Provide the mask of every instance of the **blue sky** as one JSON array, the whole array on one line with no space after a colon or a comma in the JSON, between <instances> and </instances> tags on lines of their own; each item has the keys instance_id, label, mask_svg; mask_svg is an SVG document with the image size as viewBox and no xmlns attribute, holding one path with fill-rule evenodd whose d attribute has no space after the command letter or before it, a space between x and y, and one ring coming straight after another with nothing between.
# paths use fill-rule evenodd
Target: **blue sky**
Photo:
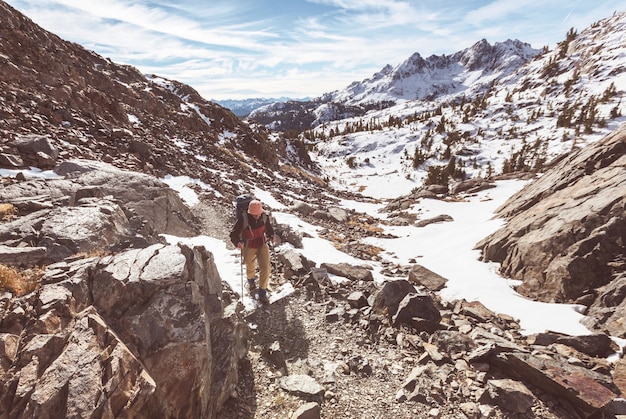
<instances>
[{"instance_id":1,"label":"blue sky","mask_svg":"<svg viewBox=\"0 0 626 419\"><path fill-rule=\"evenodd\" d=\"M144 73L152 73L189 84L207 99L237 99L257 97L312 97L343 88L352 82L369 77L387 64L398 65L416 51L423 56L450 54L469 47L485 37L491 44L513 38L530 43L534 48L554 47L572 27L580 32L595 21L625 9L624 0L480 0L229 0L152 1L142 0L4 0L46 29L116 62L135 66Z\"/></svg>"}]
</instances>

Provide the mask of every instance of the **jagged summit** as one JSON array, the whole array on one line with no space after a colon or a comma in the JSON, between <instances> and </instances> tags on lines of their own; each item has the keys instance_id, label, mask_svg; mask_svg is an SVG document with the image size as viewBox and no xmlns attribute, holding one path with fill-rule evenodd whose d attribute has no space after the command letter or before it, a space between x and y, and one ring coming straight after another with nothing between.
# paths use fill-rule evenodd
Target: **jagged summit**
<instances>
[{"instance_id":1,"label":"jagged summit","mask_svg":"<svg viewBox=\"0 0 626 419\"><path fill-rule=\"evenodd\" d=\"M540 51L533 49L530 45L517 40L509 40L491 45L484 38L471 47L448 56L432 55L425 59L417 52L401 63L393 67L388 65L368 79L350 84L347 88L325 95L331 101L353 105L387 101L394 102L409 100L432 100L442 95L462 92L468 89L478 90L478 88L507 75L532 59Z\"/></svg>"}]
</instances>

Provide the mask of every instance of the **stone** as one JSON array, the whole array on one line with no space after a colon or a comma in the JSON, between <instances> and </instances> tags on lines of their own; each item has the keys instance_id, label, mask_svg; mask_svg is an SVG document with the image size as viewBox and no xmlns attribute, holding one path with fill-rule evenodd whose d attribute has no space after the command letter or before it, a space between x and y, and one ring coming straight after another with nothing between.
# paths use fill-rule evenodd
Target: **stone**
<instances>
[{"instance_id":1,"label":"stone","mask_svg":"<svg viewBox=\"0 0 626 419\"><path fill-rule=\"evenodd\" d=\"M284 273L285 279L291 279L291 278L307 274L311 268L315 266L315 263L309 260L300 253L290 249L278 253L278 257L284 268Z\"/></svg>"},{"instance_id":2,"label":"stone","mask_svg":"<svg viewBox=\"0 0 626 419\"><path fill-rule=\"evenodd\" d=\"M46 247L14 246L0 245L0 264L13 266L30 268L42 264L46 256L47 251Z\"/></svg>"},{"instance_id":3,"label":"stone","mask_svg":"<svg viewBox=\"0 0 626 419\"><path fill-rule=\"evenodd\" d=\"M413 284L424 287L431 291L438 291L445 287L447 279L424 267L418 264L412 266L409 272L408 281Z\"/></svg>"},{"instance_id":4,"label":"stone","mask_svg":"<svg viewBox=\"0 0 626 419\"><path fill-rule=\"evenodd\" d=\"M321 419L321 407L318 403L314 402L309 402L299 407L290 417L290 419Z\"/></svg>"},{"instance_id":5,"label":"stone","mask_svg":"<svg viewBox=\"0 0 626 419\"><path fill-rule=\"evenodd\" d=\"M500 379L496 380L489 380L486 393L491 401L507 411L517 413L527 413L535 402L535 397L532 393L523 383L509 379Z\"/></svg>"},{"instance_id":6,"label":"stone","mask_svg":"<svg viewBox=\"0 0 626 419\"><path fill-rule=\"evenodd\" d=\"M306 400L317 401L321 403L323 400L325 389L315 381L315 379L307 375L290 375L285 377L281 377L279 380L279 384L282 389Z\"/></svg>"},{"instance_id":7,"label":"stone","mask_svg":"<svg viewBox=\"0 0 626 419\"><path fill-rule=\"evenodd\" d=\"M14 391L4 386L0 402L6 407L7 397L12 397L11 413L24 417L38 416L42 412L64 412L69 416L81 416L88 412L96 413L101 417L112 416L139 417L148 400L154 393L156 384L142 364L105 324L94 308L91 307L78 315L67 336L58 336L54 339L47 339L36 345L35 335L25 347L25 352L18 357L29 355L24 359L25 365L21 370L18 387ZM35 381L26 378L31 368L42 368L42 373Z\"/></svg>"},{"instance_id":8,"label":"stone","mask_svg":"<svg viewBox=\"0 0 626 419\"><path fill-rule=\"evenodd\" d=\"M345 209L337 207L332 207L328 209L328 217L333 220L340 223L344 223L348 222L350 218L349 214Z\"/></svg>"},{"instance_id":9,"label":"stone","mask_svg":"<svg viewBox=\"0 0 626 419\"><path fill-rule=\"evenodd\" d=\"M50 169L54 167L59 153L51 140L47 135L27 134L17 134L13 144L20 151L20 157L23 161L24 165L42 168L43 169Z\"/></svg>"},{"instance_id":10,"label":"stone","mask_svg":"<svg viewBox=\"0 0 626 419\"><path fill-rule=\"evenodd\" d=\"M431 296L427 294L410 293L405 296L399 304L395 314L392 317L392 323L394 326L398 326L402 324L409 325L411 324L411 319L416 318L416 317L437 323L441 320L441 315L434 302Z\"/></svg>"},{"instance_id":11,"label":"stone","mask_svg":"<svg viewBox=\"0 0 626 419\"><path fill-rule=\"evenodd\" d=\"M443 222L450 222L455 220L450 216L445 214L441 214L443 215L438 215L438 216L416 222L415 225L417 227L424 227L431 224Z\"/></svg>"},{"instance_id":12,"label":"stone","mask_svg":"<svg viewBox=\"0 0 626 419\"><path fill-rule=\"evenodd\" d=\"M348 304L349 302L350 307L358 309L362 308L368 305L367 297L364 293L359 291L355 291L350 294L347 298Z\"/></svg>"},{"instance_id":13,"label":"stone","mask_svg":"<svg viewBox=\"0 0 626 419\"><path fill-rule=\"evenodd\" d=\"M384 283L382 287L375 295L373 306L374 311L378 313L386 313L390 320L396 314L399 305L406 295L416 292L415 287L405 280L398 280L394 281L388 281Z\"/></svg>"},{"instance_id":14,"label":"stone","mask_svg":"<svg viewBox=\"0 0 626 419\"><path fill-rule=\"evenodd\" d=\"M365 281L369 282L373 281L373 275L370 268L367 267L357 266L345 263L331 264L333 263L323 263L320 267L326 269L330 273L339 276L344 277L353 281Z\"/></svg>"},{"instance_id":15,"label":"stone","mask_svg":"<svg viewBox=\"0 0 626 419\"><path fill-rule=\"evenodd\" d=\"M530 354L510 353L500 353L492 359L491 364L513 378L521 380L530 386L538 388L560 399L564 399L580 414L584 417L588 417L606 406L617 395L608 386L611 382L610 378L577 366L542 357L536 357Z\"/></svg>"},{"instance_id":16,"label":"stone","mask_svg":"<svg viewBox=\"0 0 626 419\"><path fill-rule=\"evenodd\" d=\"M313 213L314 209L312 206L304 202L300 201L295 201L293 205L291 206L291 210L292 210L301 214L305 216L307 216Z\"/></svg>"},{"instance_id":17,"label":"stone","mask_svg":"<svg viewBox=\"0 0 626 419\"><path fill-rule=\"evenodd\" d=\"M32 416L41 411L64 412L71 416L124 417L146 418L166 415L174 417L213 417L238 386L238 363L247 353L248 330L234 312L227 318L222 305L222 283L211 254L202 247L153 245L147 248L128 250L112 256L90 258L50 265L42 278L42 285L38 291L10 301L10 306L2 311L0 365L7 374L0 374L0 406L12 405L11 416ZM23 333L17 352L14 348L16 332Z\"/></svg>"},{"instance_id":18,"label":"stone","mask_svg":"<svg viewBox=\"0 0 626 419\"><path fill-rule=\"evenodd\" d=\"M455 359L460 355L465 355L476 348L476 344L472 338L460 332L445 330L438 330L433 333L430 338L430 343L436 345L439 350L453 359Z\"/></svg>"},{"instance_id":19,"label":"stone","mask_svg":"<svg viewBox=\"0 0 626 419\"><path fill-rule=\"evenodd\" d=\"M291 226L287 224L276 224L275 227L275 231L283 241L292 244L296 248L300 249L303 248L303 237L302 233L293 230Z\"/></svg>"},{"instance_id":20,"label":"stone","mask_svg":"<svg viewBox=\"0 0 626 419\"><path fill-rule=\"evenodd\" d=\"M578 351L593 357L605 357L614 352L611 348L613 342L610 336L603 333L597 333L595 334L580 336L564 336L557 338L556 343L567 345L572 347Z\"/></svg>"},{"instance_id":21,"label":"stone","mask_svg":"<svg viewBox=\"0 0 626 419\"><path fill-rule=\"evenodd\" d=\"M586 294L591 289L597 289L610 283L613 279L613 262L624 256L622 241L624 226L624 208L626 204L626 126L622 126L606 137L565 157L541 176L509 199L498 211L498 215L508 219L506 225L476 245L481 250L483 259L501 263L500 270L503 276L522 281L517 291L531 298L549 302L570 302Z\"/></svg>"}]
</instances>

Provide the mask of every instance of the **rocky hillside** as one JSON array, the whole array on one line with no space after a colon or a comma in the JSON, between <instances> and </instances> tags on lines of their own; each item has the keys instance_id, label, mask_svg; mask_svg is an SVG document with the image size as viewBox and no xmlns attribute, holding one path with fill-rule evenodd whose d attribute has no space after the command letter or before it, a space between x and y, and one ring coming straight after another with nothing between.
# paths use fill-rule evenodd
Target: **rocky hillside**
<instances>
[{"instance_id":1,"label":"rocky hillside","mask_svg":"<svg viewBox=\"0 0 626 419\"><path fill-rule=\"evenodd\" d=\"M159 234L172 234L182 236L199 234L199 225L177 194L157 179L147 174L123 171L108 164L90 160L70 160L55 166L56 179L4 179L0 194L4 209L0 233L0 417L146 417L213 417L238 384L237 363L245 354L247 328L230 304L229 289L224 290L212 255L202 247L166 245Z\"/></svg>"},{"instance_id":2,"label":"rocky hillside","mask_svg":"<svg viewBox=\"0 0 626 419\"><path fill-rule=\"evenodd\" d=\"M312 164L298 143L290 144L288 154L286 142L270 135L265 129L244 123L227 109L204 99L189 86L153 75L143 75L133 67L118 65L76 44L65 41L39 27L0 0L0 87L2 94L0 105L0 164L7 168L39 167L44 169L53 168L55 162L72 158L93 159L112 163L117 167L140 171L162 177L167 174L191 176L216 187L215 198L240 194L241 181L251 180L250 165L261 171L278 170L279 163ZM221 173L233 174L225 179Z\"/></svg>"},{"instance_id":3,"label":"rocky hillside","mask_svg":"<svg viewBox=\"0 0 626 419\"><path fill-rule=\"evenodd\" d=\"M626 124L602 140L568 156L509 200L499 211L500 216L508 218L507 225L478 244L485 259L500 262L503 275L523 281L517 291L531 298L552 302L577 302L592 310L593 326L620 338L626 338L623 320L626 307L624 280L626 264Z\"/></svg>"}]
</instances>

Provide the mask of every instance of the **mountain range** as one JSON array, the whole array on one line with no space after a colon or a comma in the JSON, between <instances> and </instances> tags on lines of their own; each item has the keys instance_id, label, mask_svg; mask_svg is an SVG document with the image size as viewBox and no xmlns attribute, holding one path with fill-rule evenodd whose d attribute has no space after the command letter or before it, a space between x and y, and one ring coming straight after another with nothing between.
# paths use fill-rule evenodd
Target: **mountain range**
<instances>
[{"instance_id":1,"label":"mountain range","mask_svg":"<svg viewBox=\"0 0 626 419\"><path fill-rule=\"evenodd\" d=\"M403 153L411 157L396 168L407 175L422 177L416 169L427 171L429 166L448 164L453 155L462 172L472 176L538 168L574 148L583 146L609 133L623 122L623 91L625 87L624 38L626 15L622 12L600 21L579 33L572 29L553 51L538 51L519 41L508 41L491 46L484 40L465 50L449 56L434 56L424 59L417 53L396 67L387 66L370 78L306 102L296 101L274 104L254 110L248 118L273 129L304 131L322 156L334 155L361 162L388 153L385 142L373 135L369 146L361 146L366 152L353 153L351 147L336 147L334 143L349 144L356 137L383 130L392 131L397 143L407 147L395 147L398 161Z\"/></svg>"},{"instance_id":2,"label":"mountain range","mask_svg":"<svg viewBox=\"0 0 626 419\"><path fill-rule=\"evenodd\" d=\"M258 98L236 99L230 99L220 100L212 99L211 101L231 110L236 115L241 118L245 118L254 110L264 106L276 103L279 103L294 99L286 97L282 97L280 98Z\"/></svg>"}]
</instances>

